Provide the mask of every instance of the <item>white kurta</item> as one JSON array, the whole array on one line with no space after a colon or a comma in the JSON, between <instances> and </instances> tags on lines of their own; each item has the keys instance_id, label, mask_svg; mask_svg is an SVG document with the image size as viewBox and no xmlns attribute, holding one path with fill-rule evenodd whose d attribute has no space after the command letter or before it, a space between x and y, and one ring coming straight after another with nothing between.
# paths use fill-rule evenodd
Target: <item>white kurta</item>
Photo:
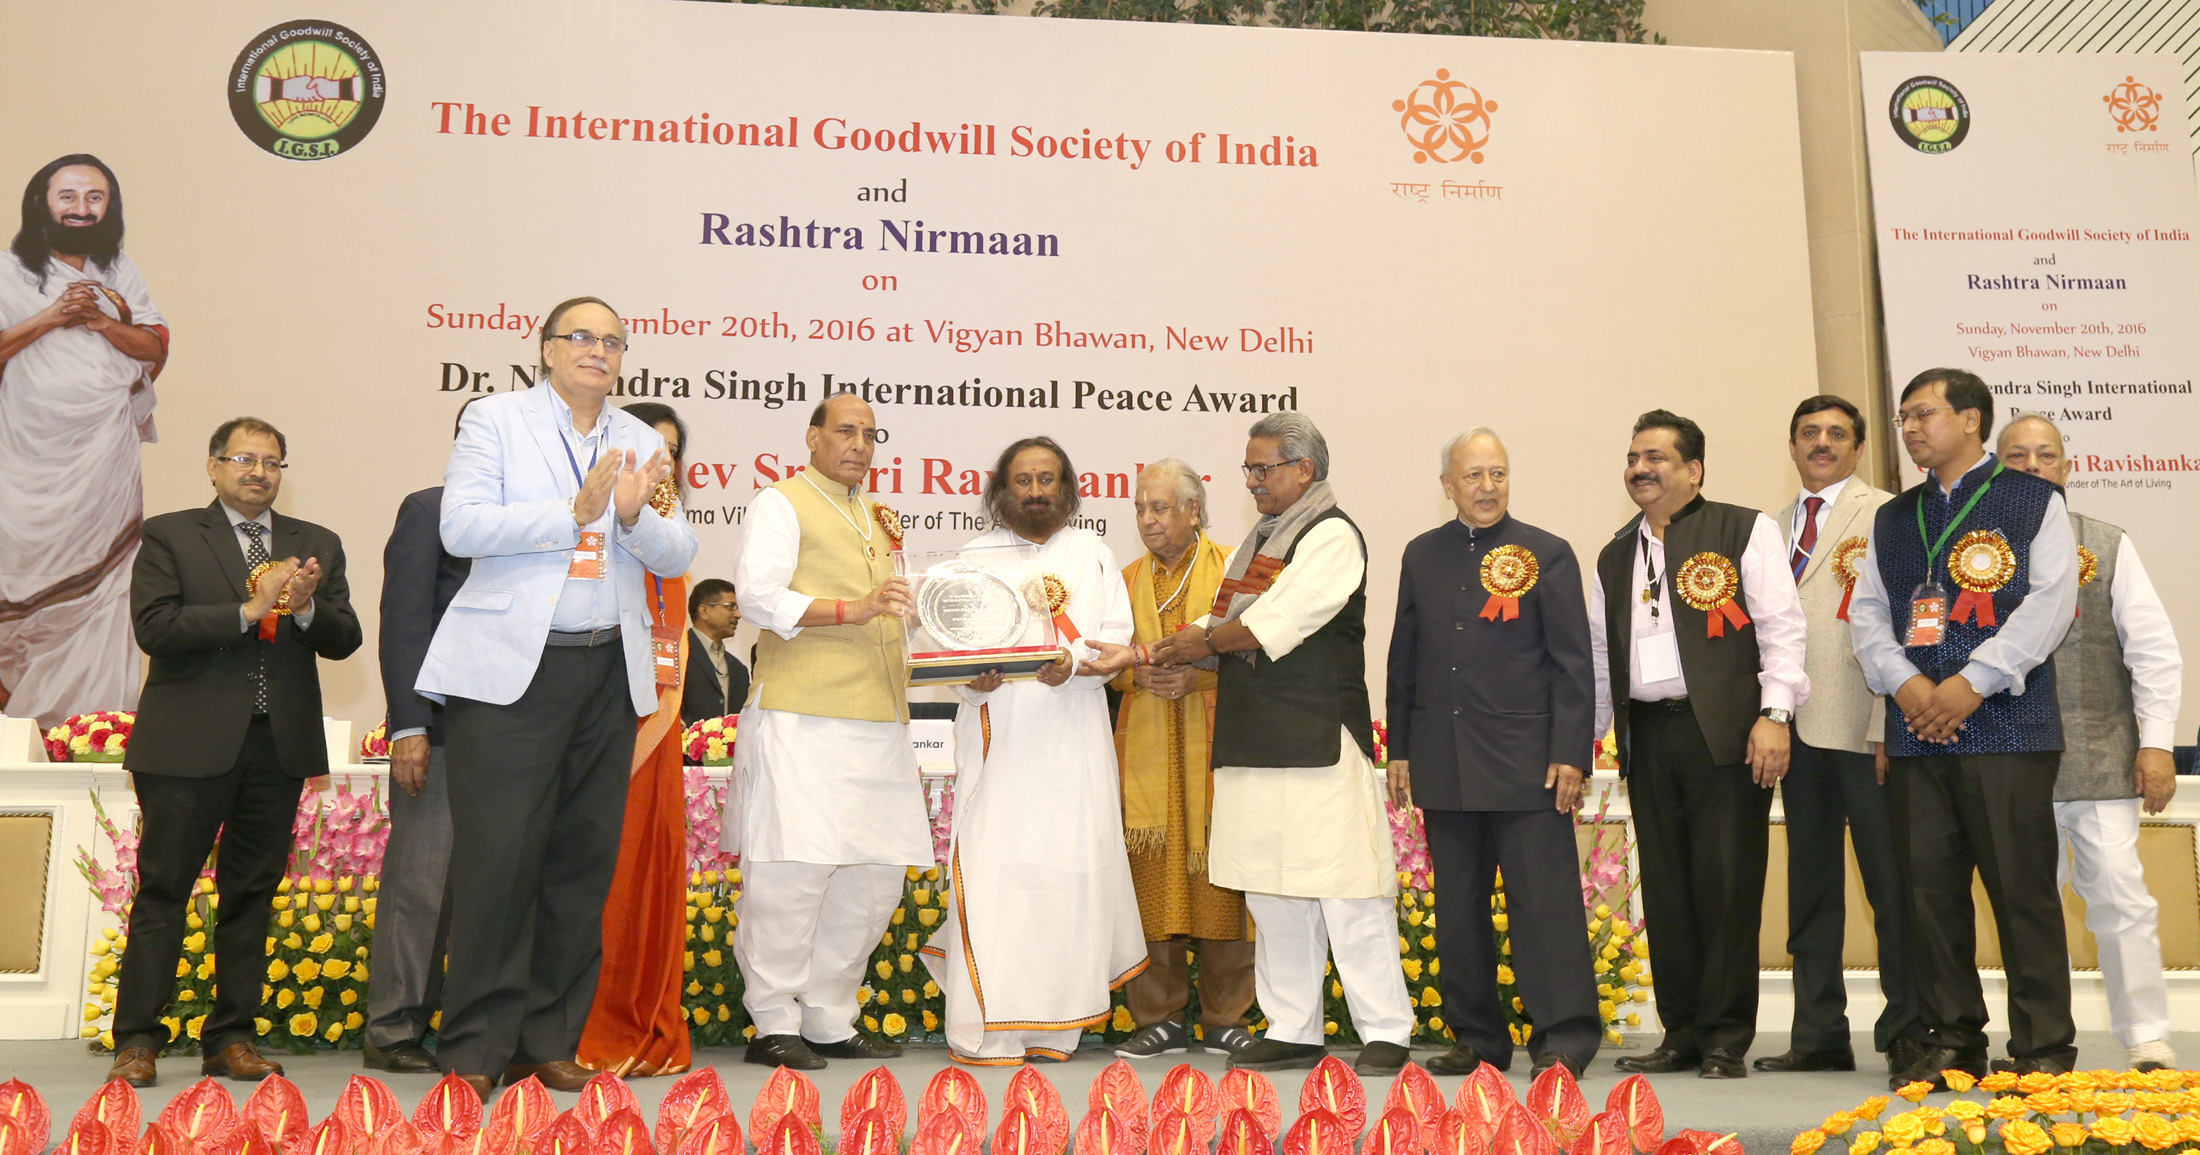
<instances>
[{"instance_id":1,"label":"white kurta","mask_svg":"<svg viewBox=\"0 0 2200 1155\"><path fill-rule=\"evenodd\" d=\"M51 331L20 350L0 368L0 681L12 694L7 711L51 725L76 712L135 708L140 680L140 660L131 629L127 594L143 515L138 445L153 440L153 362L139 362L87 327ZM59 298L74 281L97 280L127 301L137 326L165 323L136 267L125 255L103 269L89 262L83 271L49 257L42 288L14 255L0 250L0 328L18 325Z\"/></svg>"},{"instance_id":2,"label":"white kurta","mask_svg":"<svg viewBox=\"0 0 2200 1155\"><path fill-rule=\"evenodd\" d=\"M1215 885L1248 892L1306 898L1394 897L1397 892L1395 854L1383 801L1383 780L1348 732L1342 735L1340 762L1323 768L1215 767L1209 878ZM1283 658L1338 613L1363 580L1366 562L1358 536L1345 520L1333 519L1317 524L1299 537L1291 564L1238 620L1253 633L1271 660ZM1225 653L1221 662L1244 660Z\"/></svg>"},{"instance_id":3,"label":"white kurta","mask_svg":"<svg viewBox=\"0 0 2200 1155\"><path fill-rule=\"evenodd\" d=\"M742 711L734 762L734 787L725 804L722 846L746 859L840 865L861 863L932 866L932 843L920 775L904 724L818 716L751 706ZM814 598L791 588L801 532L794 506L781 493L768 489L757 492L747 511L747 532L734 576L740 608L747 619L790 640L802 633L798 623ZM759 701L767 671L759 667L751 687L751 704ZM850 548L861 548L852 526Z\"/></svg>"},{"instance_id":4,"label":"white kurta","mask_svg":"<svg viewBox=\"0 0 2200 1155\"><path fill-rule=\"evenodd\" d=\"M1074 677L1056 688L1031 680L1011 682L986 695L963 688L956 735L957 787L950 909L925 948L925 961L945 993L945 1028L951 1046L962 1058L1017 1061L1029 1050L1073 1051L1079 1031L1110 1013L1110 990L1143 968L1148 957L1122 832L1120 788L1103 678ZM1070 594L1065 611L1082 638L1125 645L1133 636L1131 607L1113 555L1097 535L1081 528L1064 528L1039 548L1039 565L1065 582ZM1011 545L1020 540L1005 528L980 536L971 547ZM1078 658L1092 656L1089 645L1071 646Z\"/></svg>"}]
</instances>

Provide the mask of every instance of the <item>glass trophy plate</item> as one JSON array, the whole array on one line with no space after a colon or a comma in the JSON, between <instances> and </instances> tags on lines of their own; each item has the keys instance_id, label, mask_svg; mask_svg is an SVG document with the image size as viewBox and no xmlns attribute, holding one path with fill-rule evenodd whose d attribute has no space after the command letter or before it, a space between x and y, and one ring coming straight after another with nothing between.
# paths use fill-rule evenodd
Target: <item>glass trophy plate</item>
<instances>
[{"instance_id":1,"label":"glass trophy plate","mask_svg":"<svg viewBox=\"0 0 2200 1155\"><path fill-rule=\"evenodd\" d=\"M936 551L900 551L895 554L897 571L909 581L915 612L908 618L909 683L914 686L964 684L994 669L1010 680L1034 678L1042 667L1060 660L1067 654L1057 636L1035 547L1019 544Z\"/></svg>"}]
</instances>

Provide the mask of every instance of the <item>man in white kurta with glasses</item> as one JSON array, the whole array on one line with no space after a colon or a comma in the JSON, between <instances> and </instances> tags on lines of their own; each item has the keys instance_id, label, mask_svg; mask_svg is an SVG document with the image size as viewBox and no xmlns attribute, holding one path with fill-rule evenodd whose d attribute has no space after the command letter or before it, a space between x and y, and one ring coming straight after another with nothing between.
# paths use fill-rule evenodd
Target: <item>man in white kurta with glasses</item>
<instances>
[{"instance_id":1,"label":"man in white kurta with glasses","mask_svg":"<svg viewBox=\"0 0 2200 1155\"><path fill-rule=\"evenodd\" d=\"M855 1031L863 969L901 899L905 868L933 864L932 847L920 776L907 735L905 616L911 608L908 583L893 574L893 556L902 528L897 516L863 494L878 431L870 405L843 393L818 404L806 433L809 467L757 492L746 514L747 531L734 577L740 609L760 630L756 666L735 749L734 784L724 814L723 849L742 855L743 885L733 951L745 981L743 1000L756 1029L744 1061L803 1070L823 1068L828 1058L875 1060L897 1056L901 1048Z\"/></svg>"}]
</instances>

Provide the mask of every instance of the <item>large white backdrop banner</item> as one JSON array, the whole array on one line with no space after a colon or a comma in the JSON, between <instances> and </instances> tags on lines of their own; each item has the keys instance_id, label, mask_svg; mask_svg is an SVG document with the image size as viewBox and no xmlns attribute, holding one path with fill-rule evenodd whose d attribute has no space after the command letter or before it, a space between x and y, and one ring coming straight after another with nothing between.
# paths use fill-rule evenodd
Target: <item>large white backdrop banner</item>
<instances>
[{"instance_id":1,"label":"large white backdrop banner","mask_svg":"<svg viewBox=\"0 0 2200 1155\"><path fill-rule=\"evenodd\" d=\"M1997 396L1997 429L2024 412L2047 415L2062 428L2073 465L2068 487L2071 508L2129 530L2188 650L2200 641L2200 605L2191 594L2200 554L2193 526L2200 509L2200 405L2193 393L2200 360L2200 198L2181 129L2185 80L2177 57L2155 55L1863 53L1862 80L1890 373L1895 393L1920 370L1949 365L1980 373ZM2200 710L2200 678L2188 678L2178 741L2188 742ZM1898 450L1907 483L1922 475Z\"/></svg>"},{"instance_id":2,"label":"large white backdrop banner","mask_svg":"<svg viewBox=\"0 0 2200 1155\"><path fill-rule=\"evenodd\" d=\"M251 411L291 435L283 509L343 533L370 646L327 676L331 712L370 725L383 708L371 656L381 547L403 494L438 482L460 398L527 386L541 314L562 297L599 294L631 321L626 391L673 404L692 427L685 481L702 546L696 577L729 573L751 495L800 463L807 413L828 390L858 389L878 408L878 497L916 520L912 548L947 548L979 529L978 487L1007 441L1044 432L1063 441L1083 479L1084 518L1127 562L1141 551L1128 502L1139 464L1178 455L1213 479L1214 536L1234 545L1254 515L1237 470L1252 417L1296 406L1328 431L1341 503L1365 528L1372 552L1369 663L1381 670L1403 544L1450 513L1435 483L1439 447L1460 428L1490 424L1511 442L1517 513L1566 536L1587 557L1633 512L1618 481L1630 421L1660 404L1697 417L1710 432L1712 496L1766 506L1793 492L1784 446L1788 410L1816 388L1792 60L1776 53L679 3L408 2L110 6L92 26L66 6L15 10L0 50L0 174L15 182L66 152L99 153L127 190L128 244L173 332L174 356L158 384L160 441L143 452L150 513L206 502L203 439L218 420Z\"/></svg>"}]
</instances>

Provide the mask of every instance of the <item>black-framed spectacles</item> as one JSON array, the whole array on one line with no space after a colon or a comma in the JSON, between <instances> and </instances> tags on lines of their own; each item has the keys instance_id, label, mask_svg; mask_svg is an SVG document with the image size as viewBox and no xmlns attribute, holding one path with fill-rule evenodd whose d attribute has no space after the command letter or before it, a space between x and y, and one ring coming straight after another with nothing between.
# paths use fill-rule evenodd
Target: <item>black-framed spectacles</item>
<instances>
[{"instance_id":1,"label":"black-framed spectacles","mask_svg":"<svg viewBox=\"0 0 2200 1155\"><path fill-rule=\"evenodd\" d=\"M1242 464L1241 468L1246 478L1256 483L1263 482L1267 473L1272 469L1298 462L1306 459L1302 457L1286 459L1275 463L1259 464Z\"/></svg>"},{"instance_id":2,"label":"black-framed spectacles","mask_svg":"<svg viewBox=\"0 0 2200 1155\"><path fill-rule=\"evenodd\" d=\"M609 354L620 355L631 345L626 339L618 336L599 336L586 330L577 330L566 333L553 335L553 339L569 341L576 351L587 349L600 343Z\"/></svg>"}]
</instances>

